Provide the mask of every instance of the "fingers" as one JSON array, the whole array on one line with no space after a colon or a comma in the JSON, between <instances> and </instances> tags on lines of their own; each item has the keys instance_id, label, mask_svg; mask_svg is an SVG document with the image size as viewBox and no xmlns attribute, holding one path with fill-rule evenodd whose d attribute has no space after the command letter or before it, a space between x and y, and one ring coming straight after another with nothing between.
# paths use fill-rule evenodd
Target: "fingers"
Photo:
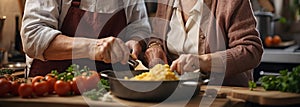
<instances>
[{"instance_id":1,"label":"fingers","mask_svg":"<svg viewBox=\"0 0 300 107\"><path fill-rule=\"evenodd\" d=\"M185 57L186 65L184 66L184 70L188 72L193 71L199 69L199 65L200 66L198 57L190 54L189 54L185 56L186 58Z\"/></svg>"},{"instance_id":2,"label":"fingers","mask_svg":"<svg viewBox=\"0 0 300 107\"><path fill-rule=\"evenodd\" d=\"M178 59L174 61L173 62L171 66L171 71L175 71L179 74L183 74L184 70L183 69L185 64L184 63L182 60L183 59L178 58L180 59Z\"/></svg>"},{"instance_id":3,"label":"fingers","mask_svg":"<svg viewBox=\"0 0 300 107\"><path fill-rule=\"evenodd\" d=\"M106 63L110 63L111 61L111 54L109 53L111 53L109 48L110 46L109 47L110 44L106 42L105 42L100 46L102 46L101 51L101 55L102 53L103 59L102 60ZM95 54L100 54L98 53L97 53Z\"/></svg>"},{"instance_id":4,"label":"fingers","mask_svg":"<svg viewBox=\"0 0 300 107\"><path fill-rule=\"evenodd\" d=\"M101 56L101 58L95 60L101 60L105 62L106 63L112 63L121 62L122 64L126 64L129 58L129 50L125 44L121 39L113 37L107 37L109 38L104 38L99 40L97 43L98 47L99 46L98 50L94 51L97 53L94 53L98 56Z\"/></svg>"},{"instance_id":5,"label":"fingers","mask_svg":"<svg viewBox=\"0 0 300 107\"><path fill-rule=\"evenodd\" d=\"M175 71L179 73L179 74L183 74L185 72L190 72L196 70L200 68L199 66L200 66L198 57L195 55L188 54L186 55L184 54L179 57L179 58L172 62L171 68L169 68L173 71L177 70Z\"/></svg>"},{"instance_id":6,"label":"fingers","mask_svg":"<svg viewBox=\"0 0 300 107\"><path fill-rule=\"evenodd\" d=\"M178 60L174 60L176 61L173 61L171 67L170 65L170 70L173 71L177 70L175 71L178 72L180 75L180 73L177 69L178 67L177 66Z\"/></svg>"},{"instance_id":7,"label":"fingers","mask_svg":"<svg viewBox=\"0 0 300 107\"><path fill-rule=\"evenodd\" d=\"M122 51L121 53L119 49L122 49L117 40L115 41L114 41L111 48L112 48L112 51L110 53L111 59L111 63L115 63L121 60L122 58L123 56L124 58Z\"/></svg>"},{"instance_id":8,"label":"fingers","mask_svg":"<svg viewBox=\"0 0 300 107\"><path fill-rule=\"evenodd\" d=\"M129 59L130 52L128 48L125 44L121 39L118 39L118 43L121 49L120 49L120 50L115 50L117 51L115 52L120 52L120 51L121 50L121 52L122 54L123 52L122 58L121 56L120 60L122 64L126 64Z\"/></svg>"},{"instance_id":9,"label":"fingers","mask_svg":"<svg viewBox=\"0 0 300 107\"><path fill-rule=\"evenodd\" d=\"M140 54L140 51L135 48L133 48L132 51L132 58L136 60L138 59L138 55Z\"/></svg>"},{"instance_id":10,"label":"fingers","mask_svg":"<svg viewBox=\"0 0 300 107\"><path fill-rule=\"evenodd\" d=\"M132 56L131 57L136 60L137 58L138 60L138 57L142 50L142 48L138 41L134 40L130 40L126 42L126 46L131 50L132 50L131 54Z\"/></svg>"}]
</instances>

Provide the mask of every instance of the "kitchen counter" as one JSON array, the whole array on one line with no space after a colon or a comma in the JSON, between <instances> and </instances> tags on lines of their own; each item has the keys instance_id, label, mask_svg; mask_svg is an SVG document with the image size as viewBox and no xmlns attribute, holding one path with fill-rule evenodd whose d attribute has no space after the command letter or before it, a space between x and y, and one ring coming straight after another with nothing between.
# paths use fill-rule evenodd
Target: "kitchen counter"
<instances>
[{"instance_id":1,"label":"kitchen counter","mask_svg":"<svg viewBox=\"0 0 300 107\"><path fill-rule=\"evenodd\" d=\"M283 49L274 49L266 48L265 47L264 52L262 56L261 62L274 63L291 63L300 64L300 52L296 50L299 48L299 45L294 45Z\"/></svg>"},{"instance_id":2,"label":"kitchen counter","mask_svg":"<svg viewBox=\"0 0 300 107\"><path fill-rule=\"evenodd\" d=\"M161 103L155 102L144 102L132 101L121 99L113 96L113 101L111 102L93 101L87 98L81 96L59 97L56 95L46 96L48 97L28 98L26 99L18 97L4 98L0 98L0 107L83 107L94 106L109 107L132 106L140 106L147 107L151 106L174 107L183 107L181 106L192 107L206 106L217 107L244 107L259 106L263 105L272 106L285 106L289 105L294 106L296 103L298 107L300 103L300 94L289 93L276 91L264 91L262 87L259 87L251 91L246 87L233 87L223 86L219 89L215 86L202 86L200 94L188 101L183 101L185 100L166 102ZM204 91L208 92L206 91L209 90L212 92L215 90L217 97L215 98L211 97L208 95L204 95Z\"/></svg>"},{"instance_id":3,"label":"kitchen counter","mask_svg":"<svg viewBox=\"0 0 300 107\"><path fill-rule=\"evenodd\" d=\"M56 95L46 96L48 97L28 98L26 99L18 97L2 98L0 98L0 107L42 107L40 106L47 107L77 107L98 106L105 106L105 107L109 106L113 107L128 106L152 106L156 105L161 106L173 106L171 107L178 106L198 107L201 101L201 105L206 106L220 107L231 106L231 104L240 104L233 100L227 99L226 96L220 97L214 99L210 97L206 97L207 99L205 100L211 100L212 102L211 104L207 102L202 101L200 100L206 96L203 96L203 92L206 88L206 86L203 86L202 89L201 94L193 98L189 101L182 101L166 102L162 103L150 102L145 102L131 101L122 99L115 97L113 97L113 101L111 102L93 101L87 98L80 96L60 97ZM218 91L221 93L225 93L230 92L228 88L223 89L222 87L222 91Z\"/></svg>"},{"instance_id":4,"label":"kitchen counter","mask_svg":"<svg viewBox=\"0 0 300 107\"><path fill-rule=\"evenodd\" d=\"M113 102L109 102L93 101L90 100L81 96L62 97L54 96L49 96L47 97L42 97L29 99L25 99L17 97L11 98L1 98L0 101L0 106L3 107L84 107L93 106L110 107L131 106L144 106L142 107L148 106L152 106L156 105L163 106L173 106L171 107L178 106L183 106L198 107L201 100L201 97L196 97L186 104L186 102L184 101L169 102L165 103L145 102L138 102L125 100L113 97L114 101ZM218 107L223 107L228 105L229 103L229 99L223 98L219 98L215 99L211 105L211 106ZM206 103L202 104L207 106L210 105Z\"/></svg>"}]
</instances>

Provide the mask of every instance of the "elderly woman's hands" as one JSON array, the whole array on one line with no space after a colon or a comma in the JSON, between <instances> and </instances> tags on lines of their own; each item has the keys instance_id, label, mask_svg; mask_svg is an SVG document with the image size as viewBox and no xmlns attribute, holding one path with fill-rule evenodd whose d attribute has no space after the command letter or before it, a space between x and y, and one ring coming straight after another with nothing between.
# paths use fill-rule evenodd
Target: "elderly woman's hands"
<instances>
[{"instance_id":1,"label":"elderly woman's hands","mask_svg":"<svg viewBox=\"0 0 300 107\"><path fill-rule=\"evenodd\" d=\"M198 69L203 73L209 73L211 68L211 55L209 54L200 55L188 54L183 54L179 56L179 58L173 61L171 67L170 66L171 71L175 71L176 70L179 74L183 74L185 72L189 72L194 71Z\"/></svg>"},{"instance_id":2,"label":"elderly woman's hands","mask_svg":"<svg viewBox=\"0 0 300 107\"><path fill-rule=\"evenodd\" d=\"M173 61L171 67L171 71L175 71L176 70L179 74L183 74L183 72L190 72L195 70L200 69L200 62L199 55L187 54L181 54L179 58Z\"/></svg>"}]
</instances>

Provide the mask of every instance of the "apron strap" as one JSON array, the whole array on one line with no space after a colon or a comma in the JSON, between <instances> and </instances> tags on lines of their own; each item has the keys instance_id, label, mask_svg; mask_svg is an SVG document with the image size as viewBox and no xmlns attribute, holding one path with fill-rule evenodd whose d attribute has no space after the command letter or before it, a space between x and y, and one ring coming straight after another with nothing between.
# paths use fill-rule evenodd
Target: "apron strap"
<instances>
[{"instance_id":1,"label":"apron strap","mask_svg":"<svg viewBox=\"0 0 300 107\"><path fill-rule=\"evenodd\" d=\"M81 0L72 0L71 6L74 7L75 7L79 8L80 6Z\"/></svg>"}]
</instances>

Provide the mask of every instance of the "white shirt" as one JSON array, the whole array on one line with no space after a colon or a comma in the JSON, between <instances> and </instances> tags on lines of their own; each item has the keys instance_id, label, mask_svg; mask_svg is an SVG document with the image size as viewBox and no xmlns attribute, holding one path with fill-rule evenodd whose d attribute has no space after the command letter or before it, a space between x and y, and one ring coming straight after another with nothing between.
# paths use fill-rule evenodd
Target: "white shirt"
<instances>
[{"instance_id":1,"label":"white shirt","mask_svg":"<svg viewBox=\"0 0 300 107\"><path fill-rule=\"evenodd\" d=\"M198 54L199 40L200 24L203 1L204 0L198 0L197 2L191 10L187 13L189 17L185 25L184 24L182 14L180 7L180 0L175 0L173 7L174 10L170 21L170 30L167 35L167 47L170 53L177 55L188 53L191 54Z\"/></svg>"},{"instance_id":2,"label":"white shirt","mask_svg":"<svg viewBox=\"0 0 300 107\"><path fill-rule=\"evenodd\" d=\"M67 13L71 5L72 0L26 0L25 8L21 30L21 34L24 50L29 54L33 55L35 59L45 60L43 54L45 50L49 45L50 43L57 35L63 33L59 29L61 28L62 24ZM126 33L132 37L135 36L141 36L141 38L145 38L150 31L150 26L148 22L148 18L145 6L143 0L81 0L80 8L87 11L101 13L112 13L124 7L128 25L126 28ZM29 67L33 59L27 56L26 62Z\"/></svg>"}]
</instances>

